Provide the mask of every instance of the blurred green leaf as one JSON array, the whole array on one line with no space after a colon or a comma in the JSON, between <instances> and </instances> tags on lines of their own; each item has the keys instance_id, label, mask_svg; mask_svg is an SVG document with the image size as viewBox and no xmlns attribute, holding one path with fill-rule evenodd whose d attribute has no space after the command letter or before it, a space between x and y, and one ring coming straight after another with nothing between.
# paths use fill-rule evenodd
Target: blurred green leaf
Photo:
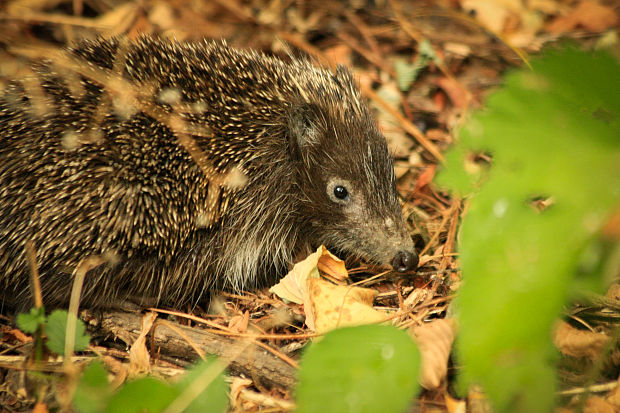
<instances>
[{"instance_id":1,"label":"blurred green leaf","mask_svg":"<svg viewBox=\"0 0 620 413\"><path fill-rule=\"evenodd\" d=\"M105 410L106 413L156 413L161 411L171 403L178 396L178 391L162 381L151 377L146 377L126 383L115 395L114 393Z\"/></svg>"},{"instance_id":2,"label":"blurred green leaf","mask_svg":"<svg viewBox=\"0 0 620 413\"><path fill-rule=\"evenodd\" d=\"M620 68L614 58L604 53L591 54L570 48L553 52L532 63L534 71L518 71L508 75L503 89L490 96L484 110L475 114L462 132L459 143L447 156L446 169L439 175L439 183L450 187L461 195L475 191L462 224L460 238L461 265L465 282L456 302L460 313L460 336L458 348L466 379L483 384L499 411L547 412L552 410L555 385L553 362L556 356L550 340L551 327L574 288L578 265L620 198ZM538 212L529 202L536 196L551 197L552 206ZM491 167L479 167L470 160L480 152L492 154Z\"/></svg>"},{"instance_id":3,"label":"blurred green leaf","mask_svg":"<svg viewBox=\"0 0 620 413\"><path fill-rule=\"evenodd\" d=\"M192 401L183 412L225 412L228 407L228 387L218 365L214 358L207 361L199 363L188 371L186 375L178 382L172 385L151 377L147 377L127 382L113 394L106 377L107 373L100 362L94 362L85 369L80 379L74 395L73 404L77 411L87 413L112 412L147 412L154 413L162 411L181 396L189 396ZM198 394L194 395L185 391L198 383Z\"/></svg>"},{"instance_id":4,"label":"blurred green leaf","mask_svg":"<svg viewBox=\"0 0 620 413\"><path fill-rule=\"evenodd\" d=\"M418 390L419 353L411 338L404 332L390 326L369 325L335 330L325 335L322 340L312 345L303 355L296 394L298 413L319 412L391 413L405 411L414 398Z\"/></svg>"},{"instance_id":5,"label":"blurred green leaf","mask_svg":"<svg viewBox=\"0 0 620 413\"><path fill-rule=\"evenodd\" d=\"M228 407L228 386L225 381L225 374L218 374L216 377L206 384L207 386L193 401L184 412L190 413L193 412L199 413L206 412L226 412ZM216 359L212 358L201 362L189 370L182 380L172 386L177 390L180 395L188 386L193 384L198 380L206 380L204 377L207 369L218 366L214 365Z\"/></svg>"},{"instance_id":6,"label":"blurred green leaf","mask_svg":"<svg viewBox=\"0 0 620 413\"><path fill-rule=\"evenodd\" d=\"M97 361L87 366L81 376L78 385L74 394L73 404L78 412L85 413L96 413L103 412L109 396L110 390L107 378L107 374L101 362Z\"/></svg>"}]
</instances>

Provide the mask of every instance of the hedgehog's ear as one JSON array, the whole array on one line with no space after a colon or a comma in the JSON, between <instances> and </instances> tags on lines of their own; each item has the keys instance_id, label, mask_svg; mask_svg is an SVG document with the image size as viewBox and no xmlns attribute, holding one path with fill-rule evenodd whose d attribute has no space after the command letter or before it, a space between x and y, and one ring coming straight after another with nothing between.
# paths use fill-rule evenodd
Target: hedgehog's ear
<instances>
[{"instance_id":1,"label":"hedgehog's ear","mask_svg":"<svg viewBox=\"0 0 620 413\"><path fill-rule=\"evenodd\" d=\"M319 120L320 118L320 112L318 106L311 104L304 103L300 105L293 107L289 114L288 123L288 142L290 154L294 160L307 160L309 152L311 149L319 144L322 131Z\"/></svg>"}]
</instances>

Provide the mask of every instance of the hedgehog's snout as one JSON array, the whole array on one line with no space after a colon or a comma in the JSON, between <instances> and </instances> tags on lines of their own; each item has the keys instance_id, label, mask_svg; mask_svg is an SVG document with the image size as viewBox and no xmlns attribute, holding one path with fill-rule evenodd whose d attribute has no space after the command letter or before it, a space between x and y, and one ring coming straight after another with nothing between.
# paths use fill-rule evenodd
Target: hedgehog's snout
<instances>
[{"instance_id":1,"label":"hedgehog's snout","mask_svg":"<svg viewBox=\"0 0 620 413\"><path fill-rule=\"evenodd\" d=\"M393 269L399 272L405 272L413 270L418 266L419 260L418 256L415 251L411 251L401 250L392 258L391 263Z\"/></svg>"}]
</instances>

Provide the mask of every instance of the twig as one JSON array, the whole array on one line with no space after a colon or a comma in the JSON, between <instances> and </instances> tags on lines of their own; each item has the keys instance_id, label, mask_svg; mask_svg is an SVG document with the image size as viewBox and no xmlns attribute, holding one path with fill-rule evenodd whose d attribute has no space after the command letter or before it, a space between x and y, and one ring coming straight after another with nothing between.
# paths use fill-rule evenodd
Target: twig
<instances>
[{"instance_id":1,"label":"twig","mask_svg":"<svg viewBox=\"0 0 620 413\"><path fill-rule=\"evenodd\" d=\"M368 86L361 84L360 86L364 94L382 107L396 119L406 131L414 137L434 158L442 163L444 162L444 158L438 149L414 124L404 117L401 113L380 97Z\"/></svg>"}]
</instances>

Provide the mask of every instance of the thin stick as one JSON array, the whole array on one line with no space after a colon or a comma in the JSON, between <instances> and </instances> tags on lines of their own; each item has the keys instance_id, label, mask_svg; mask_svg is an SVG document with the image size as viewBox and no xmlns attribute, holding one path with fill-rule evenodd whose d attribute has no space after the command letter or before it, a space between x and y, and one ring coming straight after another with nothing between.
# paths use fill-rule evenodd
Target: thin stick
<instances>
[{"instance_id":1,"label":"thin stick","mask_svg":"<svg viewBox=\"0 0 620 413\"><path fill-rule=\"evenodd\" d=\"M84 280L87 272L96 267L106 262L106 261L103 257L96 255L98 256L90 256L82 260L73 272L73 282L68 313L65 338L64 359L66 365L71 365L71 358L75 343L75 337L77 322L77 314Z\"/></svg>"},{"instance_id":2,"label":"thin stick","mask_svg":"<svg viewBox=\"0 0 620 413\"><path fill-rule=\"evenodd\" d=\"M31 289L33 296L34 304L36 309L40 309L43 305L41 288L36 256L36 252L32 241L27 241L25 246L26 250L27 257L31 272L31 275L30 279L31 283Z\"/></svg>"}]
</instances>

